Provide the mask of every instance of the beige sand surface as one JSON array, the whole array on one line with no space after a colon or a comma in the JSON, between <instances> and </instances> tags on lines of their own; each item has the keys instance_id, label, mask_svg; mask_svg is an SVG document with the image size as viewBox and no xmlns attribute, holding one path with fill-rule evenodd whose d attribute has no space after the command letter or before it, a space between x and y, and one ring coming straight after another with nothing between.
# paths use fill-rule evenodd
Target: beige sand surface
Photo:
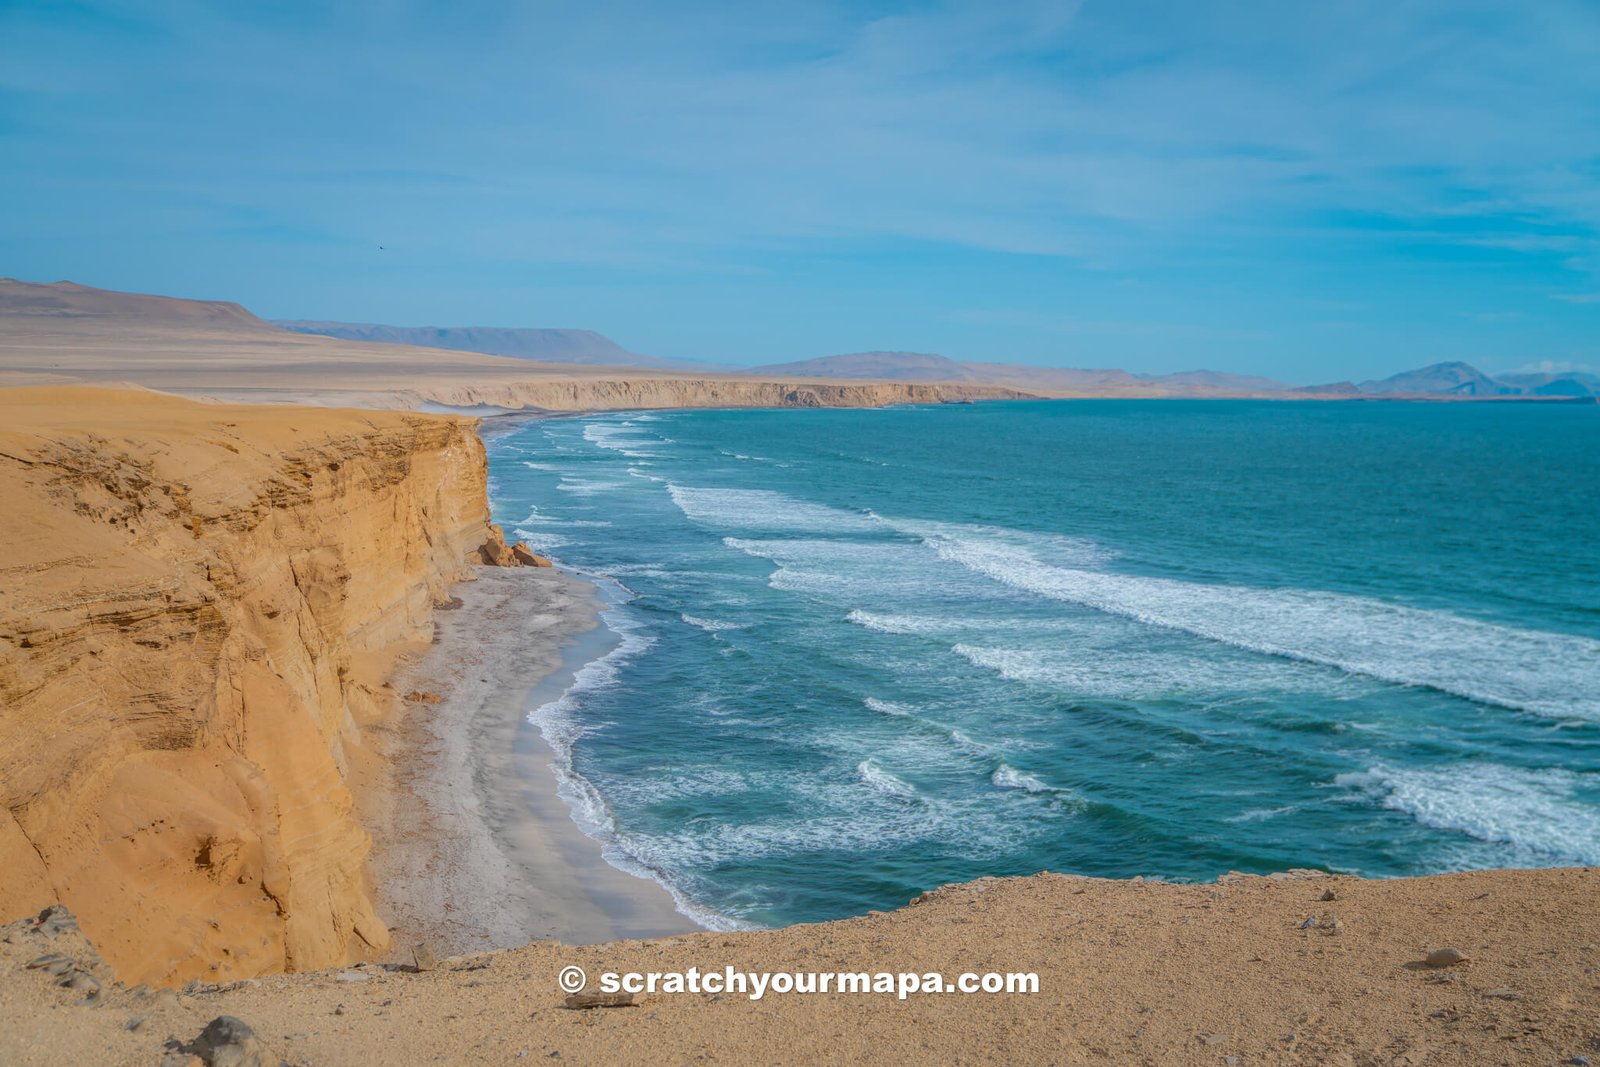
<instances>
[{"instance_id":1,"label":"beige sand surface","mask_svg":"<svg viewBox=\"0 0 1600 1067\"><path fill-rule=\"evenodd\" d=\"M163 999L110 989L97 1007L72 1006L81 996L20 965L47 950L81 954L70 939L12 933L15 943L0 943L0 1032L10 1064L155 1064L168 1036L187 1043L216 1015L234 1015L255 1029L271 1053L295 1064L728 1063L1303 1065L1554 1065L1600 1054L1600 869L1481 872L1388 882L1340 878L1235 878L1216 885L1180 886L1044 875L955 886L898 912L769 932L711 933L571 949L550 943L448 962L438 971L413 975L374 967L275 977ZM1040 993L963 995L769 994L757 1003L737 994L656 993L627 1008L565 1010L555 973L567 965L581 965L596 984L602 972L707 970L1037 972ZM1468 961L1442 970L1421 965L1430 950L1459 948Z\"/></svg>"}]
</instances>

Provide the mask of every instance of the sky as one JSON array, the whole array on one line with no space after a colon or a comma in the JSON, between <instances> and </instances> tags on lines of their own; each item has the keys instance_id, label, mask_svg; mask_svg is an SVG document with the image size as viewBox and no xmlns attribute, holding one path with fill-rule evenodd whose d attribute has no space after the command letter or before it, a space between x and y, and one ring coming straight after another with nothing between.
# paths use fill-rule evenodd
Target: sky
<instances>
[{"instance_id":1,"label":"sky","mask_svg":"<svg viewBox=\"0 0 1600 1067\"><path fill-rule=\"evenodd\" d=\"M597 329L638 352L749 365L864 350L917 350L956 358L1165 372L1202 367L1313 382L1376 377L1437 360L1464 359L1486 370L1600 368L1600 1L1286 0L979 2L485 0L201 3L0 0L0 275L240 302L266 318Z\"/></svg>"}]
</instances>

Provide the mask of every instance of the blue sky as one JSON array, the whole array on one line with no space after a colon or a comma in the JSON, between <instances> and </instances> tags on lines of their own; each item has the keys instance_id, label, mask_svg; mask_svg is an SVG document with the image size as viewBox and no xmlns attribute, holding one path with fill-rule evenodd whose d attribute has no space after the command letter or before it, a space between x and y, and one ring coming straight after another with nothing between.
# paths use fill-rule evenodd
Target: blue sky
<instances>
[{"instance_id":1,"label":"blue sky","mask_svg":"<svg viewBox=\"0 0 1600 1067\"><path fill-rule=\"evenodd\" d=\"M558 2L124 3L0 1L0 275L239 301L265 316L420 324L590 327L647 353L751 364L868 349L908 349L971 358L1163 372L1205 366L1311 382L1372 376L1451 357L1499 371L1535 364L1600 366L1600 6L1594 0L1307 2L673 3Z\"/></svg>"}]
</instances>

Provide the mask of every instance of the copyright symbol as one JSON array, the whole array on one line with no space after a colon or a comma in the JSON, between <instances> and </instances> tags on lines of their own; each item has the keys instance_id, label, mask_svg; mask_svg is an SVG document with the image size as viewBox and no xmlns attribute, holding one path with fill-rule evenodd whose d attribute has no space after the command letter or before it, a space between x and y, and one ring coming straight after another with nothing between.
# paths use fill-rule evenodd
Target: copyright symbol
<instances>
[{"instance_id":1,"label":"copyright symbol","mask_svg":"<svg viewBox=\"0 0 1600 1067\"><path fill-rule=\"evenodd\" d=\"M560 971L558 977L558 984L563 991L569 994L575 994L581 992L587 984L587 977L583 969L575 965L569 965Z\"/></svg>"}]
</instances>

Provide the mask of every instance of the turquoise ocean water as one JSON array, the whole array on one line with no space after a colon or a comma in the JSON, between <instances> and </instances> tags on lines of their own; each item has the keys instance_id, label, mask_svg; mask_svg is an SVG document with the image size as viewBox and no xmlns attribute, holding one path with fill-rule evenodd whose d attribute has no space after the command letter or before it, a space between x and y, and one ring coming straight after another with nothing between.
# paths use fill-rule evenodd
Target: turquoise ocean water
<instances>
[{"instance_id":1,"label":"turquoise ocean water","mask_svg":"<svg viewBox=\"0 0 1600 1067\"><path fill-rule=\"evenodd\" d=\"M712 926L812 921L898 906L923 889L975 877L1053 871L1191 880L1309 866L1382 877L1478 867L1600 864L1600 407L1466 404L1082 401L838 410L668 412L531 421L489 439L495 520L602 585L614 647L534 719L556 750L563 795L614 864L663 881L689 913Z\"/></svg>"}]
</instances>

